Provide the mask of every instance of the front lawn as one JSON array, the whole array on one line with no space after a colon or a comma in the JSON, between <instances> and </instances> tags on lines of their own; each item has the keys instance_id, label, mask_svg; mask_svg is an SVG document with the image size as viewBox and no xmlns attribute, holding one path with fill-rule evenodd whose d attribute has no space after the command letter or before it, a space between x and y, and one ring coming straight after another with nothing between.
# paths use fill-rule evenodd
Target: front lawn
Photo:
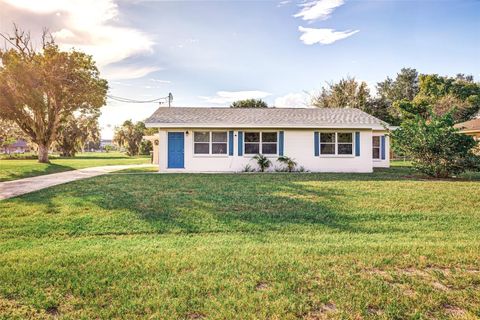
<instances>
[{"instance_id":1,"label":"front lawn","mask_svg":"<svg viewBox=\"0 0 480 320\"><path fill-rule=\"evenodd\" d=\"M0 182L47 174L60 172L89 167L111 165L134 164L146 164L150 163L150 156L145 156L129 157L122 153L117 152L105 153L79 153L76 157L70 158L52 157L49 164L40 163L36 160L32 160L6 159L0 160Z\"/></svg>"},{"instance_id":2,"label":"front lawn","mask_svg":"<svg viewBox=\"0 0 480 320\"><path fill-rule=\"evenodd\" d=\"M368 174L113 174L75 182L0 202L0 318L53 317L61 318L246 319L444 319L450 318L473 319L480 317L480 180L467 181L419 179L405 166Z\"/></svg>"}]
</instances>

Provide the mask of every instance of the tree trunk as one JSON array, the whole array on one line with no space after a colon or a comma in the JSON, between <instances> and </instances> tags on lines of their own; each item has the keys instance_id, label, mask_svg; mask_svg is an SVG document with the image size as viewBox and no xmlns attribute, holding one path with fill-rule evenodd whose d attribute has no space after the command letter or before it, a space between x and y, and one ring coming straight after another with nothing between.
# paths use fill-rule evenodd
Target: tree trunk
<instances>
[{"instance_id":1,"label":"tree trunk","mask_svg":"<svg viewBox=\"0 0 480 320\"><path fill-rule=\"evenodd\" d=\"M46 145L42 144L38 144L38 162L43 163L49 163L48 154L48 148Z\"/></svg>"}]
</instances>

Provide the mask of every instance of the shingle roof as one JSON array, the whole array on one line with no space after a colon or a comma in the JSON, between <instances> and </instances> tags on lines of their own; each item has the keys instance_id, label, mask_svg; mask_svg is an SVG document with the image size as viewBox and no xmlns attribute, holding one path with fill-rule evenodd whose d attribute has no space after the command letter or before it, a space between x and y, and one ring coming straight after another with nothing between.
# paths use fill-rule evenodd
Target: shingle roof
<instances>
[{"instance_id":1,"label":"shingle roof","mask_svg":"<svg viewBox=\"0 0 480 320\"><path fill-rule=\"evenodd\" d=\"M230 128L253 127L260 128L265 127L290 128L340 128L344 127L349 128L357 128L384 129L386 123L358 109L350 108L257 108L215 108L159 107L146 121L147 127L159 127L170 128L177 127L181 128L194 127L221 127Z\"/></svg>"},{"instance_id":2,"label":"shingle roof","mask_svg":"<svg viewBox=\"0 0 480 320\"><path fill-rule=\"evenodd\" d=\"M480 131L480 118L471 120L461 123L455 125L455 127L460 129L463 131Z\"/></svg>"}]
</instances>

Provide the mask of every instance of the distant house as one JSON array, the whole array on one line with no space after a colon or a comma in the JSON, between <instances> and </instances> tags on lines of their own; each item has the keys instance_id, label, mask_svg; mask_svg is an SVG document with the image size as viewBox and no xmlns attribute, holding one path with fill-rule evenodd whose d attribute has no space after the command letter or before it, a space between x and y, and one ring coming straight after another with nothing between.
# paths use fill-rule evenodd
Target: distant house
<instances>
[{"instance_id":1,"label":"distant house","mask_svg":"<svg viewBox=\"0 0 480 320\"><path fill-rule=\"evenodd\" d=\"M6 154L18 153L22 153L29 152L30 150L29 146L25 140L20 139L9 145L5 146L4 146L0 148L0 152Z\"/></svg>"},{"instance_id":2,"label":"distant house","mask_svg":"<svg viewBox=\"0 0 480 320\"><path fill-rule=\"evenodd\" d=\"M471 120L464 122L456 124L455 127L460 129L460 133L461 132L474 137L475 140L480 141L480 118L476 118Z\"/></svg>"},{"instance_id":3,"label":"distant house","mask_svg":"<svg viewBox=\"0 0 480 320\"><path fill-rule=\"evenodd\" d=\"M159 172L239 172L248 164L254 166L253 155L262 154L270 158L275 166L277 157L284 156L293 157L298 164L311 172L372 172L374 167L390 167L390 146L386 123L360 110L351 108L276 108L254 109L230 108L202 108L160 107L146 121L146 126L158 128L159 132L153 140L154 151L157 155L154 159L159 166Z\"/></svg>"}]
</instances>

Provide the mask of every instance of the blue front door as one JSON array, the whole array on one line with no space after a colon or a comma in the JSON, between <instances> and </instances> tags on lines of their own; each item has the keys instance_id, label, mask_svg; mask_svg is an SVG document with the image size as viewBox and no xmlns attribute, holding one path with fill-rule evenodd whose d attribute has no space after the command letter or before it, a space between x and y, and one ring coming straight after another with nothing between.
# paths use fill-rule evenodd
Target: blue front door
<instances>
[{"instance_id":1,"label":"blue front door","mask_svg":"<svg viewBox=\"0 0 480 320\"><path fill-rule=\"evenodd\" d=\"M184 132L168 132L168 168L184 168Z\"/></svg>"}]
</instances>

